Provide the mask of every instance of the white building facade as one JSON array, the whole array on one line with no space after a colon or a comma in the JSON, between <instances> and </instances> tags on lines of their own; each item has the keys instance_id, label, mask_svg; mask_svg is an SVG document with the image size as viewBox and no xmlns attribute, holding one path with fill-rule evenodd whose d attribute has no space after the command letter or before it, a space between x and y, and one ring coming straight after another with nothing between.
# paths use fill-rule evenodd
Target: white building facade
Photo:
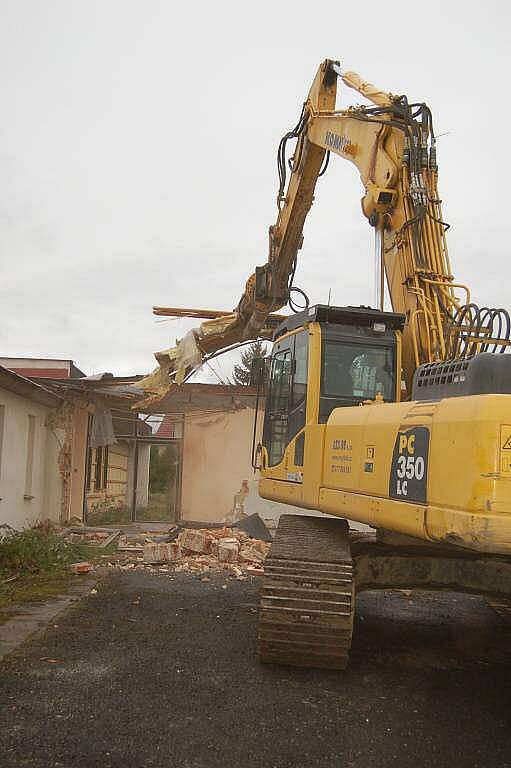
<instances>
[{"instance_id":1,"label":"white building facade","mask_svg":"<svg viewBox=\"0 0 511 768\"><path fill-rule=\"evenodd\" d=\"M56 395L39 385L0 366L0 523L5 523L16 529L27 527L40 520L59 520L61 505L62 484L59 469L59 457L64 431L55 427L55 415L61 401Z\"/></svg>"}]
</instances>

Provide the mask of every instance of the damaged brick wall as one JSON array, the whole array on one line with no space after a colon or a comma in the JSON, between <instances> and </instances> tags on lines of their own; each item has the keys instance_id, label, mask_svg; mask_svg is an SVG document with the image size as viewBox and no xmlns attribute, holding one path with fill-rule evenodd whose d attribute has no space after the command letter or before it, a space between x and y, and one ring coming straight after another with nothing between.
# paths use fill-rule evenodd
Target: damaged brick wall
<instances>
[{"instance_id":1,"label":"damaged brick wall","mask_svg":"<svg viewBox=\"0 0 511 768\"><path fill-rule=\"evenodd\" d=\"M234 412L208 413L188 413L185 417L183 451L181 517L184 520L195 520L217 522L230 521L235 501L235 497L240 491L243 481L252 478L251 456L253 425L255 410L251 408L245 408Z\"/></svg>"},{"instance_id":2,"label":"damaged brick wall","mask_svg":"<svg viewBox=\"0 0 511 768\"><path fill-rule=\"evenodd\" d=\"M88 424L89 406L86 399L73 398L73 400L66 399L58 408L48 414L46 425L52 432L59 447L58 454L58 470L61 482L59 519L62 524L74 519L83 520L83 495L86 460L87 428Z\"/></svg>"}]
</instances>

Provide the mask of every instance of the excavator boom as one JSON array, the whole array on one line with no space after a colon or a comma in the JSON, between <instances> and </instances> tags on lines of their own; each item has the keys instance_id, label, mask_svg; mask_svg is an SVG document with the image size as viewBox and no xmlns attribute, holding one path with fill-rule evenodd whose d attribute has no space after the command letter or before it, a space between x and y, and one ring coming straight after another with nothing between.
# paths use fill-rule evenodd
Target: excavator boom
<instances>
[{"instance_id":1,"label":"excavator boom","mask_svg":"<svg viewBox=\"0 0 511 768\"><path fill-rule=\"evenodd\" d=\"M437 186L437 159L431 112L424 103L410 104L406 98L382 91L352 72L344 72L338 62L327 59L320 66L303 107L297 125L282 138L278 153L279 182L277 220L269 229L269 259L249 277L239 301L232 313L202 323L173 348L155 354L160 368L140 384L158 396L174 383L179 383L208 356L250 339L272 337L274 323L268 323L268 316L290 302L298 254L303 242L303 227L314 198L316 184L332 155L344 158L357 167L363 186L362 211L375 231L382 285L385 274L393 311L405 314L406 322L403 334L403 377L409 392L414 371L422 363L444 360L468 352L483 351L493 345L505 344L509 335L509 317L500 310L481 310L472 304L469 289L454 281L447 251L446 233ZM336 111L337 88L339 77L345 85L359 93L373 104ZM296 140L288 177L287 143ZM383 306L383 290L380 290L380 310Z\"/></svg>"}]
</instances>

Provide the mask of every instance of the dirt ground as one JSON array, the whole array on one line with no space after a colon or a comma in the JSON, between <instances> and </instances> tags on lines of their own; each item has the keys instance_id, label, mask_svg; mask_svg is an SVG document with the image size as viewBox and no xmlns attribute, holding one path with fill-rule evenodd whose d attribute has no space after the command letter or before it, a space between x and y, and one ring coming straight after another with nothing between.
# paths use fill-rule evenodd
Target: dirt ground
<instances>
[{"instance_id":1,"label":"dirt ground","mask_svg":"<svg viewBox=\"0 0 511 768\"><path fill-rule=\"evenodd\" d=\"M137 573L116 573L104 581L95 593L75 605L44 633L33 638L0 665L0 765L4 768L31 766L35 768L217 768L386 768L390 766L421 768L511 768L511 621L496 614L482 599L454 594L365 593L359 597L351 664L345 673L260 666L254 657L259 579L242 581L178 574L174 576Z\"/></svg>"}]
</instances>

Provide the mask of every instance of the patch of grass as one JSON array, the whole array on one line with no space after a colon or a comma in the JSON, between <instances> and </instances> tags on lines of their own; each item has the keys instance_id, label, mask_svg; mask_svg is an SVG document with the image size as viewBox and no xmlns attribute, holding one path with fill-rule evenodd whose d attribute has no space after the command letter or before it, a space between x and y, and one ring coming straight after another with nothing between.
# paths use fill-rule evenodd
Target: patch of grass
<instances>
[{"instance_id":1,"label":"patch of grass","mask_svg":"<svg viewBox=\"0 0 511 768\"><path fill-rule=\"evenodd\" d=\"M48 597L64 593L73 581L78 581L81 577L73 577L69 570L70 563L84 561L96 562L102 554L107 554L117 549L114 543L103 549L86 545L66 542L64 538L51 532L35 529L20 531L10 533L0 541L0 610L4 610L14 603L43 600Z\"/></svg>"},{"instance_id":2,"label":"patch of grass","mask_svg":"<svg viewBox=\"0 0 511 768\"><path fill-rule=\"evenodd\" d=\"M18 576L15 580L0 585L0 624L10 618L12 614L10 608L16 604L40 602L66 593L72 583L78 582L79 578L66 573L48 574Z\"/></svg>"}]
</instances>

